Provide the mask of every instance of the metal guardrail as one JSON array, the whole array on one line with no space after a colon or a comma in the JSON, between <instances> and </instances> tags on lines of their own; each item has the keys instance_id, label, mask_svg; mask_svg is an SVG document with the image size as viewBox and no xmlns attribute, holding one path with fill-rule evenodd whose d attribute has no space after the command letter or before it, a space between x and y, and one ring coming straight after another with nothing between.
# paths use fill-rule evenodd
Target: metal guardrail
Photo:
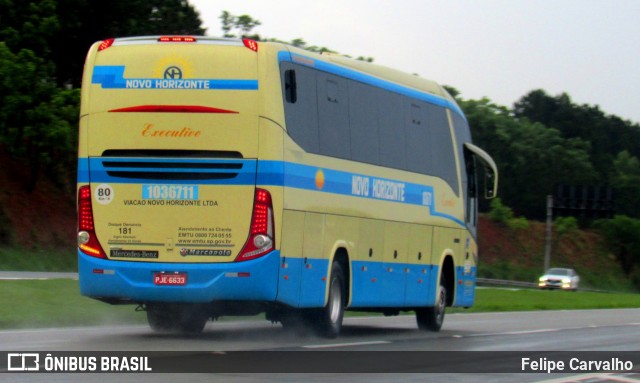
<instances>
[{"instance_id":1,"label":"metal guardrail","mask_svg":"<svg viewBox=\"0 0 640 383\"><path fill-rule=\"evenodd\" d=\"M33 280L56 279L78 279L78 273L68 272L33 272L11 271L0 271L0 280ZM483 278L476 278L476 283L481 286L519 287L528 288L538 288L538 284L534 282L529 282ZM579 291L597 292L606 293L620 293L615 291L595 289L585 288L578 288Z\"/></svg>"},{"instance_id":2,"label":"metal guardrail","mask_svg":"<svg viewBox=\"0 0 640 383\"><path fill-rule=\"evenodd\" d=\"M484 278L476 278L476 282L478 285L487 286L515 287L534 288L538 288L538 284L534 282L526 282L509 280L505 280ZM594 292L605 293L618 293L620 292L614 291L597 289L585 288L577 288L578 291Z\"/></svg>"},{"instance_id":3,"label":"metal guardrail","mask_svg":"<svg viewBox=\"0 0 640 383\"><path fill-rule=\"evenodd\" d=\"M57 279L78 279L78 273L66 272L36 272L14 271L0 271L0 280L34 280Z\"/></svg>"},{"instance_id":4,"label":"metal guardrail","mask_svg":"<svg viewBox=\"0 0 640 383\"><path fill-rule=\"evenodd\" d=\"M476 282L480 285L499 286L523 287L534 288L538 287L538 283L507 280L492 279L486 278L476 278Z\"/></svg>"}]
</instances>

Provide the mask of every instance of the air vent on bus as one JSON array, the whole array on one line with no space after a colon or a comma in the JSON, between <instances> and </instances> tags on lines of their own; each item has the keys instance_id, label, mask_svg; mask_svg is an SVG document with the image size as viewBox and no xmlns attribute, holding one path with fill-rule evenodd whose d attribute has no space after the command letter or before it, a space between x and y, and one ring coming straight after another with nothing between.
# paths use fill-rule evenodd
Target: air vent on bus
<instances>
[{"instance_id":1,"label":"air vent on bus","mask_svg":"<svg viewBox=\"0 0 640 383\"><path fill-rule=\"evenodd\" d=\"M205 159L210 158L227 158L232 159L243 158L242 153L235 151L224 151L202 150L173 150L151 149L110 149L104 151L102 154L103 157L142 157L165 158L201 158Z\"/></svg>"},{"instance_id":2,"label":"air vent on bus","mask_svg":"<svg viewBox=\"0 0 640 383\"><path fill-rule=\"evenodd\" d=\"M236 178L243 167L243 162L237 160L243 158L239 152L230 152L190 150L108 150L103 153L102 165L108 175L112 177L135 179L164 180L219 180Z\"/></svg>"}]
</instances>

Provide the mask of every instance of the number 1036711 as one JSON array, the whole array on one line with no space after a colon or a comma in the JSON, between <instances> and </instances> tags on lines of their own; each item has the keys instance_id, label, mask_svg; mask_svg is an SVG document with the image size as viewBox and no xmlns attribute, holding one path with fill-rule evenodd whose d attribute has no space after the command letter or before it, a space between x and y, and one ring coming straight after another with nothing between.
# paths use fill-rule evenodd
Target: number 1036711
<instances>
[{"instance_id":1,"label":"number 1036711","mask_svg":"<svg viewBox=\"0 0 640 383\"><path fill-rule=\"evenodd\" d=\"M142 186L142 199L164 199L187 200L198 200L198 185L177 185L155 184L147 184Z\"/></svg>"}]
</instances>

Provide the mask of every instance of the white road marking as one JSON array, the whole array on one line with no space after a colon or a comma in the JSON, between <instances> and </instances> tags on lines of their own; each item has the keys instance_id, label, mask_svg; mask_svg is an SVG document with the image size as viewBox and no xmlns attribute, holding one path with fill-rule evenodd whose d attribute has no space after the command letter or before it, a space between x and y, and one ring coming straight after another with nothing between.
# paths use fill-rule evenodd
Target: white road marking
<instances>
[{"instance_id":1,"label":"white road marking","mask_svg":"<svg viewBox=\"0 0 640 383\"><path fill-rule=\"evenodd\" d=\"M393 343L389 341L368 341L366 342L362 342L342 343L332 344L310 345L306 345L301 347L311 349L334 348L344 347L361 346L373 345L386 344Z\"/></svg>"}]
</instances>

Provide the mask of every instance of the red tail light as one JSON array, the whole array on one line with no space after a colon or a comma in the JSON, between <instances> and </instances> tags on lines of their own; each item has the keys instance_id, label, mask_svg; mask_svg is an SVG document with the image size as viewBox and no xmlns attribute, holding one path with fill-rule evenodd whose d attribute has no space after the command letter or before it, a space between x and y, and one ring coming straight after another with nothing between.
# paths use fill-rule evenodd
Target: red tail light
<instances>
[{"instance_id":1,"label":"red tail light","mask_svg":"<svg viewBox=\"0 0 640 383\"><path fill-rule=\"evenodd\" d=\"M235 261L244 261L260 257L271 251L274 247L274 230L273 209L271 196L269 192L263 189L256 189L249 236L243 248Z\"/></svg>"},{"instance_id":2,"label":"red tail light","mask_svg":"<svg viewBox=\"0 0 640 383\"><path fill-rule=\"evenodd\" d=\"M244 45L248 48L255 52L259 51L258 50L258 44L255 40L244 38L242 40Z\"/></svg>"},{"instance_id":3,"label":"red tail light","mask_svg":"<svg viewBox=\"0 0 640 383\"><path fill-rule=\"evenodd\" d=\"M114 39L112 38L102 41L98 48L98 51L102 51L110 47L114 43Z\"/></svg>"},{"instance_id":4,"label":"red tail light","mask_svg":"<svg viewBox=\"0 0 640 383\"><path fill-rule=\"evenodd\" d=\"M91 190L89 185L80 187L78 197L78 247L85 253L95 257L107 259L107 257L99 242L95 233L91 196Z\"/></svg>"},{"instance_id":5,"label":"red tail light","mask_svg":"<svg viewBox=\"0 0 640 383\"><path fill-rule=\"evenodd\" d=\"M197 42L196 38L189 36L163 36L158 39L159 42Z\"/></svg>"}]
</instances>

